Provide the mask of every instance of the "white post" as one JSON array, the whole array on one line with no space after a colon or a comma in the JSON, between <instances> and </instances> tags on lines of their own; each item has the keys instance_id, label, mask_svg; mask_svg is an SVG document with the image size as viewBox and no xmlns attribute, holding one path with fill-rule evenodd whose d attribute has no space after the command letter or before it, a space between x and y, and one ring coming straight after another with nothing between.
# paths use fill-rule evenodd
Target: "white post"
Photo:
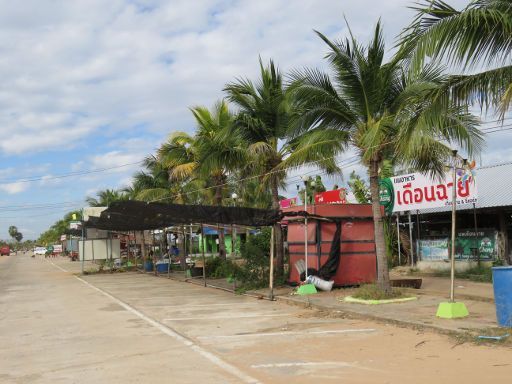
<instances>
[{"instance_id":1,"label":"white post","mask_svg":"<svg viewBox=\"0 0 512 384\"><path fill-rule=\"evenodd\" d=\"M456 220L456 159L457 151L453 149L453 163L452 184L453 182L452 191L452 209L451 242L451 271L450 300L453 304L454 300L454 285L455 263L455 242Z\"/></svg>"},{"instance_id":2,"label":"white post","mask_svg":"<svg viewBox=\"0 0 512 384\"><path fill-rule=\"evenodd\" d=\"M307 183L305 180L304 204L305 215L304 220L304 227L305 243L304 241L305 247L305 281L307 281L308 277L308 228L307 207Z\"/></svg>"},{"instance_id":3,"label":"white post","mask_svg":"<svg viewBox=\"0 0 512 384\"><path fill-rule=\"evenodd\" d=\"M411 258L410 263L411 267L414 267L414 255L413 236L412 225L411 214L409 210L408 215L409 230L410 246L410 252Z\"/></svg>"}]
</instances>

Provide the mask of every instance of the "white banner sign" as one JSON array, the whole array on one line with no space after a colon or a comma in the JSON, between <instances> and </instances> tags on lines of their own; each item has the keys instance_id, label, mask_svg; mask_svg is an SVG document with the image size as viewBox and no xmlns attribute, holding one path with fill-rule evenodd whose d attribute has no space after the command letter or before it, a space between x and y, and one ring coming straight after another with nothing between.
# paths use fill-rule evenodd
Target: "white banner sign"
<instances>
[{"instance_id":1,"label":"white banner sign","mask_svg":"<svg viewBox=\"0 0 512 384\"><path fill-rule=\"evenodd\" d=\"M396 176L382 180L380 184L380 190L381 204L385 206L388 213L394 212L411 211L451 206L453 189L452 175L448 174L440 180L432 179L425 175L418 173ZM476 203L478 194L475 178L471 176L462 175L457 177L456 190L456 206Z\"/></svg>"}]
</instances>

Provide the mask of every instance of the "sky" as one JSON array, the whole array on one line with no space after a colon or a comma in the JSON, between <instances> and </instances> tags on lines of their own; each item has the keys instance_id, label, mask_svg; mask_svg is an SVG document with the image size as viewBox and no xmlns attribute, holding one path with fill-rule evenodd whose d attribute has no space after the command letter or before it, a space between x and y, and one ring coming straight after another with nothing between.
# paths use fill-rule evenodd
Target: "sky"
<instances>
[{"instance_id":1,"label":"sky","mask_svg":"<svg viewBox=\"0 0 512 384\"><path fill-rule=\"evenodd\" d=\"M194 123L189 108L198 105L210 106L223 97L222 87L237 77L257 78L259 56L265 62L272 58L284 72L305 66L325 68L326 47L312 31L317 29L331 38L346 37L348 32L344 17L349 21L353 35L366 42L378 18L383 22L387 47L391 50L396 36L413 15L409 0L359 1L333 0L193 0L158 1L154 0L26 0L19 2L0 0L0 156L0 238L7 238L8 225L16 225L26 239L34 239L69 210L84 206L84 198L106 188L120 188L129 184L133 173L141 167L136 163L153 152L172 131L194 132ZM512 158L508 151L511 135L504 134L491 137L482 159L487 164ZM458 0L450 4L459 5L467 2Z\"/></svg>"}]
</instances>

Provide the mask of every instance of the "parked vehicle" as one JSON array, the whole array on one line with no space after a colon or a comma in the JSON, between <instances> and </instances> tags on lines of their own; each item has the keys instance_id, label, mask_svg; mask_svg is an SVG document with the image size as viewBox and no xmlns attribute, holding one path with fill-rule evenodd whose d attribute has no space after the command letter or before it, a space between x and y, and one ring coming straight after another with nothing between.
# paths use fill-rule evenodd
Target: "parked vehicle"
<instances>
[{"instance_id":1,"label":"parked vehicle","mask_svg":"<svg viewBox=\"0 0 512 384\"><path fill-rule=\"evenodd\" d=\"M0 256L9 256L10 254L10 247L6 245L1 247L0 248Z\"/></svg>"},{"instance_id":2,"label":"parked vehicle","mask_svg":"<svg viewBox=\"0 0 512 384\"><path fill-rule=\"evenodd\" d=\"M44 247L35 247L33 252L35 256L36 255L45 255L47 251L48 250Z\"/></svg>"}]
</instances>

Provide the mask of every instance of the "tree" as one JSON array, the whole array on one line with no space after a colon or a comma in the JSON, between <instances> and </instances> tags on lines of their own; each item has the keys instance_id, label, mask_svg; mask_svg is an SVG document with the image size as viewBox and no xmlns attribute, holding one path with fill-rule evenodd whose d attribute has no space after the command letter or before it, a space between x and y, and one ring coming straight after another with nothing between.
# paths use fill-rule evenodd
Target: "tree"
<instances>
[{"instance_id":1,"label":"tree","mask_svg":"<svg viewBox=\"0 0 512 384\"><path fill-rule=\"evenodd\" d=\"M402 33L400 43L411 56L412 69L417 70L421 68L426 58L438 62L442 60L449 64L462 67L463 73L449 78L443 93L461 103L471 103L476 102L485 107L498 107L502 117L507 110L512 99L512 69L510 52L512 48L512 2L508 0L473 0L460 12L441 0L419 2L419 7L414 7L417 13L415 19Z\"/></svg>"},{"instance_id":2,"label":"tree","mask_svg":"<svg viewBox=\"0 0 512 384\"><path fill-rule=\"evenodd\" d=\"M37 244L44 245L48 245L59 241L61 235L65 233L69 230L69 224L73 219L73 214L80 218L81 212L79 211L72 211L63 216L64 217L56 222L46 231L41 234L37 240Z\"/></svg>"},{"instance_id":3,"label":"tree","mask_svg":"<svg viewBox=\"0 0 512 384\"><path fill-rule=\"evenodd\" d=\"M311 130L302 134L295 134L291 123L295 116L294 102L291 90L284 86L282 74L272 61L265 67L260 59L260 79L255 83L248 79L238 78L235 82L227 84L224 90L227 94L228 98L238 109L233 128L233 133L241 136L247 144L247 149L250 160L246 165L246 172L252 175L260 175L259 180L263 187L268 190L272 198L272 209L279 209L279 188L283 188L288 170L296 169L309 162L315 161L319 167L330 173L340 172L333 155L342 150L346 142L346 133L335 129ZM282 277L284 264L283 237L280 224L274 226L276 245L276 274Z\"/></svg>"},{"instance_id":4,"label":"tree","mask_svg":"<svg viewBox=\"0 0 512 384\"><path fill-rule=\"evenodd\" d=\"M379 172L385 159L433 175L441 175L444 171L445 165L451 154L451 145L457 146L471 153L479 150L483 143L482 135L476 127L478 121L463 107L446 103L434 97L444 85L446 78L439 69L433 66L427 66L417 73L409 72L403 51L394 55L389 62L384 62L385 49L379 21L375 28L373 37L367 46L363 46L352 36L342 41L331 41L321 33L316 32L329 48L327 59L333 73L332 77L318 70L308 69L294 72L296 96L302 113L299 122L303 130L314 130L331 129L346 132L361 161L368 169L373 216L378 270L378 286L385 291L390 291L389 275L386 254L382 212L379 202Z\"/></svg>"},{"instance_id":5,"label":"tree","mask_svg":"<svg viewBox=\"0 0 512 384\"><path fill-rule=\"evenodd\" d=\"M325 192L326 190L325 186L324 186L320 175L316 175L314 180L309 176L307 182L305 190L304 187L297 192L304 205L304 193L306 189L307 203L309 205L315 204L315 194L318 193Z\"/></svg>"},{"instance_id":6,"label":"tree","mask_svg":"<svg viewBox=\"0 0 512 384\"><path fill-rule=\"evenodd\" d=\"M121 191L116 190L112 189L101 190L101 191L97 192L97 198L90 197L86 197L86 202L89 206L94 207L108 207L111 203L119 201L124 201L128 199L127 195Z\"/></svg>"},{"instance_id":7,"label":"tree","mask_svg":"<svg viewBox=\"0 0 512 384\"><path fill-rule=\"evenodd\" d=\"M18 232L18 228L15 226L11 225L8 230L9 236L14 240Z\"/></svg>"},{"instance_id":8,"label":"tree","mask_svg":"<svg viewBox=\"0 0 512 384\"><path fill-rule=\"evenodd\" d=\"M221 206L223 203L229 174L235 172L244 166L247 158L245 146L241 137L230 129L233 122L233 117L225 100L216 104L211 111L204 107L198 106L191 109L196 122L196 132L194 136L179 132L175 132L170 138L159 150L158 157L164 166L168 169L170 180L175 182L196 183L203 184L206 189L214 191L213 204ZM221 258L226 258L224 231L219 229L219 254Z\"/></svg>"}]
</instances>

